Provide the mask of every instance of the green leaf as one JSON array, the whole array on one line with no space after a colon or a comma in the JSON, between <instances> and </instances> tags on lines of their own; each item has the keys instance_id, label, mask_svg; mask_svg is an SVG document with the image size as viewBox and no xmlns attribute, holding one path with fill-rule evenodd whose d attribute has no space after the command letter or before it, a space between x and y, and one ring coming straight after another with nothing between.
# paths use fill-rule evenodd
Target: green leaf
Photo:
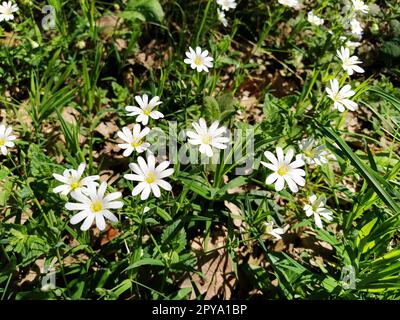
<instances>
[{"instance_id":1,"label":"green leaf","mask_svg":"<svg viewBox=\"0 0 400 320\"><path fill-rule=\"evenodd\" d=\"M214 97L208 96L207 96L203 98L204 110L204 116L207 121L213 121L216 119L220 119L220 110L219 105L217 101Z\"/></svg>"},{"instance_id":2,"label":"green leaf","mask_svg":"<svg viewBox=\"0 0 400 320\"><path fill-rule=\"evenodd\" d=\"M128 279L127 279L123 281L118 285L112 289L114 294L118 297L123 293L128 290L130 290L132 286L132 282Z\"/></svg>"},{"instance_id":3,"label":"green leaf","mask_svg":"<svg viewBox=\"0 0 400 320\"><path fill-rule=\"evenodd\" d=\"M30 160L30 173L35 177L47 177L51 176L53 172L53 168L52 166L54 165L50 157L46 156L38 145L32 143L29 147L28 152L28 156Z\"/></svg>"},{"instance_id":4,"label":"green leaf","mask_svg":"<svg viewBox=\"0 0 400 320\"><path fill-rule=\"evenodd\" d=\"M168 221L172 221L172 218L166 211L159 207L156 208L156 213L163 219L168 222Z\"/></svg>"},{"instance_id":5,"label":"green leaf","mask_svg":"<svg viewBox=\"0 0 400 320\"><path fill-rule=\"evenodd\" d=\"M122 12L117 15L119 16L126 20L133 21L138 20L142 21L146 21L146 17L141 13L136 11L127 11L129 10ZM114 82L113 83L114 85Z\"/></svg>"},{"instance_id":6,"label":"green leaf","mask_svg":"<svg viewBox=\"0 0 400 320\"><path fill-rule=\"evenodd\" d=\"M162 245L162 249L166 249L175 253L179 253L180 252L185 248L186 244L186 233L181 224L181 220L175 220L171 225L167 226L163 233L161 237Z\"/></svg>"},{"instance_id":7,"label":"green leaf","mask_svg":"<svg viewBox=\"0 0 400 320\"><path fill-rule=\"evenodd\" d=\"M199 176L194 176L188 173L182 172L180 172L178 179L188 188L195 193L201 196L206 199L211 200L213 199L212 195L213 193L212 189L209 185L208 181L203 178Z\"/></svg>"},{"instance_id":8,"label":"green leaf","mask_svg":"<svg viewBox=\"0 0 400 320\"><path fill-rule=\"evenodd\" d=\"M13 183L12 179L10 176L11 174L9 170L5 167L1 167L0 170L0 207L5 207L7 203L12 191Z\"/></svg>"},{"instance_id":9,"label":"green leaf","mask_svg":"<svg viewBox=\"0 0 400 320\"><path fill-rule=\"evenodd\" d=\"M164 262L162 260L150 258L144 258L140 260L131 265L124 270L125 271L136 268L142 266L146 265L159 266L165 266Z\"/></svg>"},{"instance_id":10,"label":"green leaf","mask_svg":"<svg viewBox=\"0 0 400 320\"><path fill-rule=\"evenodd\" d=\"M129 0L127 4L126 9L128 11L135 11L140 13L144 16L145 16L147 21L151 21L162 22L164 19L165 14L164 13L163 9L159 1L157 0Z\"/></svg>"},{"instance_id":11,"label":"green leaf","mask_svg":"<svg viewBox=\"0 0 400 320\"><path fill-rule=\"evenodd\" d=\"M397 214L400 214L400 208L394 199L390 195L388 190L392 188L387 182L384 186L379 182L383 180L377 179L377 174L372 170L356 155L342 138L336 134L336 133L332 128L328 127L320 127L321 131L327 136L336 142L339 147L351 162L361 175L365 178L368 183L374 190L385 204L390 208Z\"/></svg>"}]
</instances>

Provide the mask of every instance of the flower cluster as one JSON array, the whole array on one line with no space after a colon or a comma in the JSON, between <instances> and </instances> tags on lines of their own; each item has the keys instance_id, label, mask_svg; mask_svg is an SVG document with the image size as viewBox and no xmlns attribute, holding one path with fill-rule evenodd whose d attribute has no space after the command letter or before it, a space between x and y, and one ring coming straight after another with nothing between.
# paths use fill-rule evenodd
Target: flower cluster
<instances>
[{"instance_id":1,"label":"flower cluster","mask_svg":"<svg viewBox=\"0 0 400 320\"><path fill-rule=\"evenodd\" d=\"M65 169L62 175L54 173L53 177L63 184L53 189L53 192L61 194L65 196L69 195L78 202L74 203L69 202L65 204L65 208L73 211L78 210L79 212L72 217L70 221L73 225L85 220L81 226L82 231L88 230L95 221L97 227L101 230L105 229L105 218L113 222L118 222L117 217L111 213L110 209L118 209L123 207L123 201L115 201L123 195L119 192L114 192L106 195L107 183L103 182L99 185L98 181L100 177L97 175L83 177L84 172L86 167L85 163L81 163L77 169Z\"/></svg>"},{"instance_id":2,"label":"flower cluster","mask_svg":"<svg viewBox=\"0 0 400 320\"><path fill-rule=\"evenodd\" d=\"M79 210L79 212L71 218L71 223L76 224L84 220L80 230L88 230L94 222L100 230L105 230L105 218L113 222L118 222L117 218L109 209L119 209L123 207L123 202L116 200L122 197L122 193L118 192L106 193L107 183L105 182L97 183L100 177L97 175L83 177L86 165L83 163L78 166L77 170L71 169L65 169L62 175L58 174L53 174L54 178L63 184L53 189L54 193L60 193L65 196L69 195L78 202L74 203L69 202L64 206L69 210ZM123 127L122 130L117 132L117 136L125 142L117 145L122 149L124 149L123 156L128 158L134 152L141 153L149 149L150 144L144 140L151 130L147 127L142 128L140 124L147 125L150 119L158 119L164 117L162 113L153 109L162 103L157 96L151 99L145 94L141 97L136 95L135 99L140 107L127 106L128 116L135 116L138 123L134 125L132 130L127 127ZM148 155L147 162L141 157L138 158L139 165L131 162L129 166L137 175L125 175L126 180L142 181L132 190L133 197L141 192L141 199L144 200L148 198L151 190L157 198L160 196L160 190L158 186L167 190L171 190L171 186L161 178L169 176L173 173L173 169L165 169L169 166L169 162L162 162L159 166L155 167L155 159L153 155Z\"/></svg>"}]
</instances>

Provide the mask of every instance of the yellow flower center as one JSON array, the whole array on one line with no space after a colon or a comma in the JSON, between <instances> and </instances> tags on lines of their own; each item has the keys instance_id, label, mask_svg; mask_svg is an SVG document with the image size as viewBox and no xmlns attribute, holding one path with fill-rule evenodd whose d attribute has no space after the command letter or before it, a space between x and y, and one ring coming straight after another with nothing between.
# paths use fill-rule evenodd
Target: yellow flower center
<instances>
[{"instance_id":1,"label":"yellow flower center","mask_svg":"<svg viewBox=\"0 0 400 320\"><path fill-rule=\"evenodd\" d=\"M312 150L308 150L304 151L304 153L307 157L312 158L316 157L315 156L315 150L311 149Z\"/></svg>"},{"instance_id":2,"label":"yellow flower center","mask_svg":"<svg viewBox=\"0 0 400 320\"><path fill-rule=\"evenodd\" d=\"M156 178L154 173L153 172L149 172L147 175L145 181L146 179L146 182L150 184L154 182Z\"/></svg>"},{"instance_id":3,"label":"yellow flower center","mask_svg":"<svg viewBox=\"0 0 400 320\"><path fill-rule=\"evenodd\" d=\"M266 222L265 227L265 232L268 233L272 231L273 230L273 226L271 224L267 224Z\"/></svg>"},{"instance_id":4,"label":"yellow flower center","mask_svg":"<svg viewBox=\"0 0 400 320\"><path fill-rule=\"evenodd\" d=\"M0 139L0 146L6 145L5 144L5 139L1 138Z\"/></svg>"},{"instance_id":5,"label":"yellow flower center","mask_svg":"<svg viewBox=\"0 0 400 320\"><path fill-rule=\"evenodd\" d=\"M73 190L77 189L80 185L80 182L78 181L74 182L71 184L71 189Z\"/></svg>"},{"instance_id":6,"label":"yellow flower center","mask_svg":"<svg viewBox=\"0 0 400 320\"><path fill-rule=\"evenodd\" d=\"M202 143L205 144L210 144L212 140L212 137L209 135L204 135L206 136L202 137Z\"/></svg>"},{"instance_id":7,"label":"yellow flower center","mask_svg":"<svg viewBox=\"0 0 400 320\"><path fill-rule=\"evenodd\" d=\"M151 108L145 108L144 110L143 108L143 113L148 116L148 114L149 116L152 110Z\"/></svg>"},{"instance_id":8,"label":"yellow flower center","mask_svg":"<svg viewBox=\"0 0 400 320\"><path fill-rule=\"evenodd\" d=\"M91 205L91 210L94 212L98 212L102 210L103 206L103 204L98 200L94 201Z\"/></svg>"},{"instance_id":9,"label":"yellow flower center","mask_svg":"<svg viewBox=\"0 0 400 320\"><path fill-rule=\"evenodd\" d=\"M131 146L135 148L139 147L141 144L142 146L143 140L139 139L135 139L131 142Z\"/></svg>"},{"instance_id":10,"label":"yellow flower center","mask_svg":"<svg viewBox=\"0 0 400 320\"><path fill-rule=\"evenodd\" d=\"M280 166L277 171L280 176L286 175L288 173L289 169L287 166L287 165L284 164Z\"/></svg>"},{"instance_id":11,"label":"yellow flower center","mask_svg":"<svg viewBox=\"0 0 400 320\"><path fill-rule=\"evenodd\" d=\"M202 58L200 56L196 56L195 60L194 58L194 63L199 66L200 65L202 65Z\"/></svg>"}]
</instances>

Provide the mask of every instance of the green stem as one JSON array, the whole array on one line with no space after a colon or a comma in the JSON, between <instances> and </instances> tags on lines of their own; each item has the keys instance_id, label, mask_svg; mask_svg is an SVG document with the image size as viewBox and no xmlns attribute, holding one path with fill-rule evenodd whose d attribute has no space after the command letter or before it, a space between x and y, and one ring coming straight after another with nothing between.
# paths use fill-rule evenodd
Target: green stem
<instances>
[{"instance_id":1,"label":"green stem","mask_svg":"<svg viewBox=\"0 0 400 320\"><path fill-rule=\"evenodd\" d=\"M12 274L11 272L8 278L7 282L2 295L1 300L4 300L4 298L8 288L12 275Z\"/></svg>"},{"instance_id":2,"label":"green stem","mask_svg":"<svg viewBox=\"0 0 400 320\"><path fill-rule=\"evenodd\" d=\"M211 0L208 0L207 5L205 9L202 21L196 37L196 41L195 44L198 45L199 39L202 33L205 23L208 13L211 4Z\"/></svg>"}]
</instances>

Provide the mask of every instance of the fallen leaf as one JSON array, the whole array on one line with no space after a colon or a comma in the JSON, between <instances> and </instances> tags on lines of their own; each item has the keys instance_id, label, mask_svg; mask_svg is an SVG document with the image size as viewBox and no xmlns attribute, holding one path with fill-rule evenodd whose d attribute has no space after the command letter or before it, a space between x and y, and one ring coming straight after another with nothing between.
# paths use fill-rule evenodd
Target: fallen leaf
<instances>
[{"instance_id":1,"label":"fallen leaf","mask_svg":"<svg viewBox=\"0 0 400 320\"><path fill-rule=\"evenodd\" d=\"M205 245L204 238L200 236L194 238L191 244L192 249L195 253L198 259L198 270L204 274L205 278L201 277L197 274L193 273L188 274L187 278L181 283L181 288L192 288L191 280L196 284L197 288L200 292L200 294L205 295L204 299L209 300L213 298L224 299L230 299L238 280L234 271L233 263L226 247L227 232L226 228L223 227L218 230L214 231L209 240ZM196 299L195 291L193 289L192 291L190 299ZM207 247L207 252L204 251L204 247Z\"/></svg>"}]
</instances>

